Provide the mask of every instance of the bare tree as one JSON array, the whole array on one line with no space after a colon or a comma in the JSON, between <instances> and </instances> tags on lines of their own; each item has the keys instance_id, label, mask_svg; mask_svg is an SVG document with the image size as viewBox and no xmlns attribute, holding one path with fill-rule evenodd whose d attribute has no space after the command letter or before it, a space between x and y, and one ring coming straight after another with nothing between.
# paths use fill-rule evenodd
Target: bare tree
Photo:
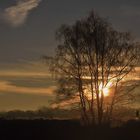
<instances>
[{"instance_id":1,"label":"bare tree","mask_svg":"<svg viewBox=\"0 0 140 140\"><path fill-rule=\"evenodd\" d=\"M132 38L130 33L124 32L119 32L113 29L109 23L104 19L100 17L92 11L88 17L84 19L76 21L76 23L72 25L62 25L60 29L58 30L56 35L58 40L59 40L60 44L57 48L56 52L56 56L52 59L53 61L51 67L59 77L59 93L66 95L69 97L78 96L80 103L82 118L86 124L101 124L106 121L110 121L112 117L113 110L117 105L124 104L128 103L133 97L132 91L135 87L136 83L128 78L128 76L134 69L138 61L138 44Z\"/></svg>"}]
</instances>

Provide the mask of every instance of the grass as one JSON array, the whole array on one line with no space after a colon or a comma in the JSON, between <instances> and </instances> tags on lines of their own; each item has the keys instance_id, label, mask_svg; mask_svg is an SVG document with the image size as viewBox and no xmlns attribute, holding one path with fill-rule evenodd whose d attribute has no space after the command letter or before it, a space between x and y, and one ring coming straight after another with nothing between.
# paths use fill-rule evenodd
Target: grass
<instances>
[{"instance_id":1,"label":"grass","mask_svg":"<svg viewBox=\"0 0 140 140\"><path fill-rule=\"evenodd\" d=\"M107 126L97 127L93 126L87 127L81 126L79 122L74 120L45 120L39 119L37 120L0 120L0 135L2 139L3 140L13 139L16 140L28 140L26 139L33 140L125 140L123 139L128 140L128 139L133 140L139 140L140 138L140 121L135 121L133 120L129 121L121 126L122 127L118 127L112 128Z\"/></svg>"}]
</instances>

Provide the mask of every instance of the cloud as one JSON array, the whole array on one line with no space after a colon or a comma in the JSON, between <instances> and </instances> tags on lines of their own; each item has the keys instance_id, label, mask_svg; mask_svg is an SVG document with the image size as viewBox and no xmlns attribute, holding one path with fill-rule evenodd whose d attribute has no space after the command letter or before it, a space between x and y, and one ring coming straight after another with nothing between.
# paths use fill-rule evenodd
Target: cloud
<instances>
[{"instance_id":1,"label":"cloud","mask_svg":"<svg viewBox=\"0 0 140 140\"><path fill-rule=\"evenodd\" d=\"M61 101L58 103L54 103L50 106L53 108L55 108L60 107L64 109L65 108L67 108L73 104L81 102L80 101L78 96L74 97L76 98L69 99L62 101Z\"/></svg>"},{"instance_id":2,"label":"cloud","mask_svg":"<svg viewBox=\"0 0 140 140\"><path fill-rule=\"evenodd\" d=\"M45 77L49 77L52 75L50 73L44 72L36 72L32 71L28 72L24 71L23 72L17 71L9 71L7 70L3 71L5 70L1 71L0 69L0 76L3 76L14 77L12 76L17 77L31 77L29 78L36 77L40 78Z\"/></svg>"},{"instance_id":3,"label":"cloud","mask_svg":"<svg viewBox=\"0 0 140 140\"><path fill-rule=\"evenodd\" d=\"M55 90L56 90L56 86L51 86L44 88L38 87L40 88L32 87L24 87L13 85L9 82L7 81L0 81L0 92L12 93L25 94L41 95L45 95L47 96L49 95L53 95Z\"/></svg>"},{"instance_id":4,"label":"cloud","mask_svg":"<svg viewBox=\"0 0 140 140\"><path fill-rule=\"evenodd\" d=\"M9 78L14 76L15 77L21 77L28 78L26 77L35 78L33 77L40 78L52 78L52 74L50 73L48 65L43 62L41 61L43 60L35 61L28 61L24 60L26 61L20 61L17 63L10 63L10 64L8 63L0 64L0 77L3 76L9 77Z\"/></svg>"},{"instance_id":5,"label":"cloud","mask_svg":"<svg viewBox=\"0 0 140 140\"><path fill-rule=\"evenodd\" d=\"M20 26L20 25L24 24L28 16L30 11L37 7L42 0L17 0L17 1L16 5L9 7L5 9L4 10L1 15L1 18L7 23L14 27Z\"/></svg>"}]
</instances>

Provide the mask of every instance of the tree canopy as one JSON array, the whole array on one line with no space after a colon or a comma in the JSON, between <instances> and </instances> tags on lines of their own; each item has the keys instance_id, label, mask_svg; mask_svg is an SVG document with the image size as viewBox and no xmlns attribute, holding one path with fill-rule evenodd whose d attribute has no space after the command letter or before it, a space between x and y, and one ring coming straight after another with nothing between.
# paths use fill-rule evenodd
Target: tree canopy
<instances>
[{"instance_id":1,"label":"tree canopy","mask_svg":"<svg viewBox=\"0 0 140 140\"><path fill-rule=\"evenodd\" d=\"M58 93L65 95L70 98L71 97L75 97L79 98L82 120L87 124L95 123L100 124L104 122L109 122L113 117L113 111L116 106L126 104L133 99L133 93L132 91L136 85L136 82L127 78L130 73L132 73L139 59L138 50L140 45L134 40L129 32L121 32L117 31L103 18L102 18L92 11L88 17L78 20L72 25L62 25L59 29L56 34L56 38L59 42L59 45L57 46L56 53L55 57L51 60L51 71L53 70L58 77L59 84Z\"/></svg>"}]
</instances>

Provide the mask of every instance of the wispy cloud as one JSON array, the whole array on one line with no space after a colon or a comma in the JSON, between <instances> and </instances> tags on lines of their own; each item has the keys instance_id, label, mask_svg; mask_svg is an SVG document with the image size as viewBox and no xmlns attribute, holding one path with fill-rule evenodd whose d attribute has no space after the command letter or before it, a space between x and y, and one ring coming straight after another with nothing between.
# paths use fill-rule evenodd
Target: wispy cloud
<instances>
[{"instance_id":1,"label":"wispy cloud","mask_svg":"<svg viewBox=\"0 0 140 140\"><path fill-rule=\"evenodd\" d=\"M78 96L75 97L71 99L68 99L61 101L60 102L51 104L51 107L54 108L60 107L64 109L65 108L67 108L73 104L81 102L80 101Z\"/></svg>"},{"instance_id":2,"label":"wispy cloud","mask_svg":"<svg viewBox=\"0 0 140 140\"><path fill-rule=\"evenodd\" d=\"M28 72L24 71L23 72L17 71L9 71L7 70L3 71L5 70L1 71L0 69L0 76L14 77L12 76L17 77L26 77L27 78L28 77L33 78L31 77L36 77L40 78L45 77L50 77L51 75L52 74L45 72L47 73L43 72L39 72L33 71Z\"/></svg>"},{"instance_id":3,"label":"wispy cloud","mask_svg":"<svg viewBox=\"0 0 140 140\"><path fill-rule=\"evenodd\" d=\"M48 96L49 95L53 95L55 90L56 90L56 86L50 86L45 88L39 87L40 88L34 87L24 87L13 85L9 82L7 81L0 81L0 93L6 92L7 94L7 92L10 93L26 94L40 95L44 95Z\"/></svg>"},{"instance_id":4,"label":"wispy cloud","mask_svg":"<svg viewBox=\"0 0 140 140\"><path fill-rule=\"evenodd\" d=\"M16 5L9 7L5 9L4 10L1 15L1 17L4 21L5 22L13 26L14 27L20 26L20 25L24 24L28 16L30 11L38 6L39 4L42 0L17 0L17 1Z\"/></svg>"}]
</instances>

